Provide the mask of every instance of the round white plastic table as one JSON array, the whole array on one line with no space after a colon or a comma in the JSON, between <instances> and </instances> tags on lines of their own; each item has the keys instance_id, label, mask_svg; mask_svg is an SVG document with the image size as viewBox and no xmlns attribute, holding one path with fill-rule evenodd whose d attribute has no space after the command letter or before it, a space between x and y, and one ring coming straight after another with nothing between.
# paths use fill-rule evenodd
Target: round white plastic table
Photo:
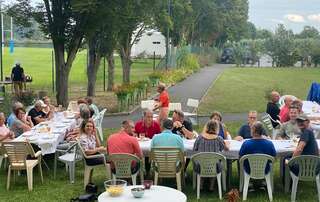
<instances>
[{"instance_id":1,"label":"round white plastic table","mask_svg":"<svg viewBox=\"0 0 320 202\"><path fill-rule=\"evenodd\" d=\"M174 202L186 202L187 198L185 194L175 189L167 187L161 186L152 186L150 190L145 190L144 196L141 198L134 198L134 197L131 192L131 189L135 187L140 187L138 186L127 186L124 191L124 192L121 196L117 197L112 197L106 192L100 194L98 198L98 202L132 202L130 201L137 202L163 202L167 201Z\"/></svg>"}]
</instances>

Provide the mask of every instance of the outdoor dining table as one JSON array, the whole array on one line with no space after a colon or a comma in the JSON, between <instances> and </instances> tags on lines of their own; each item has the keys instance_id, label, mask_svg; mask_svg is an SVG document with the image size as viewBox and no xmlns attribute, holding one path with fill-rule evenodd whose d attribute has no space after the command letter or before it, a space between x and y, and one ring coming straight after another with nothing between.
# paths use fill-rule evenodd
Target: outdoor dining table
<instances>
[{"instance_id":1,"label":"outdoor dining table","mask_svg":"<svg viewBox=\"0 0 320 202\"><path fill-rule=\"evenodd\" d=\"M320 138L320 106L318 103L310 101L303 101L303 105L302 109L303 113L307 115L311 120L310 122L310 126L314 131L315 136L317 139Z\"/></svg>"},{"instance_id":2,"label":"outdoor dining table","mask_svg":"<svg viewBox=\"0 0 320 202\"><path fill-rule=\"evenodd\" d=\"M28 141L36 145L41 149L42 155L50 154L56 152L57 147L60 142L63 142L65 135L66 131L75 127L76 123L75 117L70 114L66 116L64 112L56 112L53 118L49 121L44 122L40 123L32 128L31 130L24 133L15 139L17 141Z\"/></svg>"},{"instance_id":3,"label":"outdoor dining table","mask_svg":"<svg viewBox=\"0 0 320 202\"><path fill-rule=\"evenodd\" d=\"M242 143L247 140L242 141L232 140L226 140L226 142L229 142L230 146L229 151L222 151L221 153L226 157L227 161L227 186L229 187L232 174L232 162L235 160L239 159L239 153ZM281 158L285 157L290 154L292 154L296 147L297 143L296 143L291 140L269 140L272 141L276 151L277 157ZM183 139L186 158L191 158L192 154L198 153L193 151L193 144L194 146L195 139L190 140L186 139ZM144 156L149 156L150 150L151 152L151 140L147 140L143 141L139 141L139 143L140 147L144 154ZM318 146L320 149L320 140L317 140Z\"/></svg>"},{"instance_id":4,"label":"outdoor dining table","mask_svg":"<svg viewBox=\"0 0 320 202\"><path fill-rule=\"evenodd\" d=\"M106 192L104 192L98 196L98 202L129 202L133 201L146 202L164 202L168 201L173 202L186 202L187 198L185 194L180 191L177 190L172 188L161 186L151 186L150 190L145 190L144 196L141 198L134 198L134 197L131 193L131 189L137 187L142 187L140 186L126 186L122 195L117 197L112 197Z\"/></svg>"}]
</instances>

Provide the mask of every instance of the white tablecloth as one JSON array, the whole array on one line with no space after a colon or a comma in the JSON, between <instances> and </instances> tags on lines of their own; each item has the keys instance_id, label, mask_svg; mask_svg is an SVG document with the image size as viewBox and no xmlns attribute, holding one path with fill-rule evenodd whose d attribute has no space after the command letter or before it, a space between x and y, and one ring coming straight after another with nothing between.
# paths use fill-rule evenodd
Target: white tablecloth
<instances>
[{"instance_id":1,"label":"white tablecloth","mask_svg":"<svg viewBox=\"0 0 320 202\"><path fill-rule=\"evenodd\" d=\"M15 139L15 140L19 141L23 141L27 140L34 144L36 144L41 149L42 155L54 153L56 152L57 145L64 140L65 134L67 129L71 129L75 127L76 123L75 119L70 118L66 118L64 117L62 112L58 112L60 113L55 113L54 118L51 120L46 122L51 129L51 131L46 133L40 133L39 129L45 125L40 123L36 126L30 131L24 133L20 136Z\"/></svg>"},{"instance_id":2,"label":"white tablecloth","mask_svg":"<svg viewBox=\"0 0 320 202\"><path fill-rule=\"evenodd\" d=\"M121 196L117 197L110 197L108 193L106 192L103 193L99 195L98 200L100 202L130 202L132 201L137 202L135 201L144 202L186 202L187 198L185 194L175 189L169 188L170 187L158 186L152 186L150 190L145 190L144 196L141 198L134 198L132 194L131 193L131 189L135 187L140 187L138 186L127 186L124 191L124 192Z\"/></svg>"},{"instance_id":3,"label":"white tablecloth","mask_svg":"<svg viewBox=\"0 0 320 202\"><path fill-rule=\"evenodd\" d=\"M296 145L293 141L289 140L271 140L273 143L278 156L285 155L285 154L293 152L295 149L295 145ZM230 143L230 150L228 151L224 151L221 153L227 157L225 158L232 159L236 159L239 157L239 153L241 146L243 142L234 140L225 140ZM188 140L184 139L184 144L186 155L187 157L191 157L195 152L193 152L193 147L195 140ZM147 140L149 141L139 141L140 146L145 156L149 156L149 155L151 148L151 140ZM320 148L320 140L317 140L319 148Z\"/></svg>"}]
</instances>

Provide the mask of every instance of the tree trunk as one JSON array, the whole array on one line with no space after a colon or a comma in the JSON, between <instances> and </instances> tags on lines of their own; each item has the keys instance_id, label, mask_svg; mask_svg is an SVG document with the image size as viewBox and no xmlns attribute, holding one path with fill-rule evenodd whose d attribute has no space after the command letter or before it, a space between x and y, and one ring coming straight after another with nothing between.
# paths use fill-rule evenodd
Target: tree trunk
<instances>
[{"instance_id":1,"label":"tree trunk","mask_svg":"<svg viewBox=\"0 0 320 202\"><path fill-rule=\"evenodd\" d=\"M130 77L131 65L132 63L130 58L131 52L129 46L125 47L122 46L120 49L120 54L122 66L123 72L123 83L125 84L129 84L130 82Z\"/></svg>"},{"instance_id":2,"label":"tree trunk","mask_svg":"<svg viewBox=\"0 0 320 202\"><path fill-rule=\"evenodd\" d=\"M111 54L107 56L108 66L108 82L107 91L112 91L114 86L114 74L115 64L114 60L113 51Z\"/></svg>"},{"instance_id":3,"label":"tree trunk","mask_svg":"<svg viewBox=\"0 0 320 202\"><path fill-rule=\"evenodd\" d=\"M65 107L67 106L68 102L68 80L70 69L71 68L67 66L65 62L64 53L64 46L62 45L55 45L54 52L55 52L55 56L56 76L56 86L57 92L56 97L57 103L62 105Z\"/></svg>"},{"instance_id":4,"label":"tree trunk","mask_svg":"<svg viewBox=\"0 0 320 202\"><path fill-rule=\"evenodd\" d=\"M97 40L94 38L90 39L89 39L88 45L89 44L88 62L87 69L87 77L88 81L87 88L87 96L95 96L96 81L97 75L98 70L100 65L101 59L101 55L97 50Z\"/></svg>"}]
</instances>

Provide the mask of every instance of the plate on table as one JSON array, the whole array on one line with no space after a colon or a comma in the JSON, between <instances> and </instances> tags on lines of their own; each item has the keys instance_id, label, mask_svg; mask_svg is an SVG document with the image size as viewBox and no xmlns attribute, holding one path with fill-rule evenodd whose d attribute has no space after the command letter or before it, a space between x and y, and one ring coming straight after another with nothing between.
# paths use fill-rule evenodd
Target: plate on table
<instances>
[{"instance_id":1,"label":"plate on table","mask_svg":"<svg viewBox=\"0 0 320 202\"><path fill-rule=\"evenodd\" d=\"M28 131L24 133L21 135L24 137L30 137L34 135L31 131Z\"/></svg>"},{"instance_id":2,"label":"plate on table","mask_svg":"<svg viewBox=\"0 0 320 202\"><path fill-rule=\"evenodd\" d=\"M44 139L53 139L55 136L51 134L45 134L47 135L42 135L41 138Z\"/></svg>"}]
</instances>

